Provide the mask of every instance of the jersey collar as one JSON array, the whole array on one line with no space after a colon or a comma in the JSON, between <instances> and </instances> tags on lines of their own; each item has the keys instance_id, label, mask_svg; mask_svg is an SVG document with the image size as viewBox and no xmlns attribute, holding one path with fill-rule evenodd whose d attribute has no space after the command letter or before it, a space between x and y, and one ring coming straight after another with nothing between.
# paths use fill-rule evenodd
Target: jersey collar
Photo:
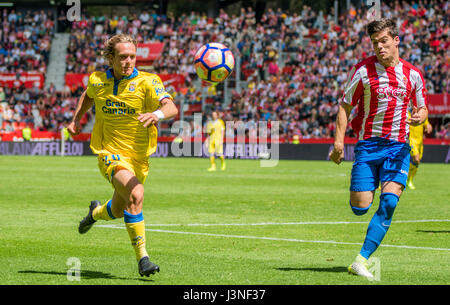
<instances>
[{"instance_id":1,"label":"jersey collar","mask_svg":"<svg viewBox=\"0 0 450 305\"><path fill-rule=\"evenodd\" d=\"M140 72L136 69L138 68L134 68L132 74L128 76L122 78L122 80L129 80L135 78L137 75L138 77L138 72ZM113 78L115 79L113 72L113 71L112 67L110 70L109 68L106 72L107 79Z\"/></svg>"}]
</instances>

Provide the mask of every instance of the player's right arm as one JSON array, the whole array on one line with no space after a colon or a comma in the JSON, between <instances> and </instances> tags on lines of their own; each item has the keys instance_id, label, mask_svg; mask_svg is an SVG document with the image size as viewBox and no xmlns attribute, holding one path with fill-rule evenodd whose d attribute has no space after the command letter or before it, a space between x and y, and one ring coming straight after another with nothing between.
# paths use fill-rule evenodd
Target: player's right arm
<instances>
[{"instance_id":1,"label":"player's right arm","mask_svg":"<svg viewBox=\"0 0 450 305\"><path fill-rule=\"evenodd\" d=\"M350 114L354 106L356 106L362 97L364 88L360 74L358 70L359 68L359 64L351 69L344 91L344 94L341 103L339 104L339 108L336 121L336 126L335 139L333 149L329 154L330 159L337 164L340 164L344 158L344 140Z\"/></svg>"},{"instance_id":2,"label":"player's right arm","mask_svg":"<svg viewBox=\"0 0 450 305\"><path fill-rule=\"evenodd\" d=\"M212 133L211 122L207 122L205 130L206 136L206 138L204 142L205 146L208 147L210 143L211 133Z\"/></svg>"},{"instance_id":3,"label":"player's right arm","mask_svg":"<svg viewBox=\"0 0 450 305\"><path fill-rule=\"evenodd\" d=\"M225 138L225 124L221 119L221 140L222 144Z\"/></svg>"},{"instance_id":4,"label":"player's right arm","mask_svg":"<svg viewBox=\"0 0 450 305\"><path fill-rule=\"evenodd\" d=\"M344 158L344 143L345 135L348 123L348 119L353 106L349 104L345 103L340 103L336 121L336 126L335 139L333 149L330 153L329 156L330 159L337 164L340 164Z\"/></svg>"},{"instance_id":5,"label":"player's right arm","mask_svg":"<svg viewBox=\"0 0 450 305\"><path fill-rule=\"evenodd\" d=\"M94 102L94 99L89 97L86 89L81 96L78 102L73 118L71 122L68 126L67 128L70 134L72 135L76 135L80 133L81 131L81 125L80 123L81 119L86 112L91 108Z\"/></svg>"}]
</instances>

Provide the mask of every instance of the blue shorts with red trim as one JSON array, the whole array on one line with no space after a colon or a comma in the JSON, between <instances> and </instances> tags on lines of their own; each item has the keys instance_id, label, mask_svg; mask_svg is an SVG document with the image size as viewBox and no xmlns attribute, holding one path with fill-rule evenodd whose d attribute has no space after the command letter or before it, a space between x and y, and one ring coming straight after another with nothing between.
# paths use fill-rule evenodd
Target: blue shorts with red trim
<instances>
[{"instance_id":1,"label":"blue shorts with red trim","mask_svg":"<svg viewBox=\"0 0 450 305\"><path fill-rule=\"evenodd\" d=\"M351 180L350 191L372 191L378 188L380 182L392 181L402 184L405 188L409 170L410 156L411 149L409 144L376 137L372 138L358 141L355 148L355 159L351 173Z\"/></svg>"}]
</instances>

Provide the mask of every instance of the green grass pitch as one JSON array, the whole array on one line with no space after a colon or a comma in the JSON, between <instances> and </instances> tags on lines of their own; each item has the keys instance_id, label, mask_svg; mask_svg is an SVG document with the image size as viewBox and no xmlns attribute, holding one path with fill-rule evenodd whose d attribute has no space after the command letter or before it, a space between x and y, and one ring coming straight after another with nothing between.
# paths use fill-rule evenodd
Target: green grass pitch
<instances>
[{"instance_id":1,"label":"green grass pitch","mask_svg":"<svg viewBox=\"0 0 450 305\"><path fill-rule=\"evenodd\" d=\"M112 188L100 174L95 157L52 157L0 156L0 282L7 285L28 284L96 285L100 284L202 285L237 285L388 284L416 284L425 285L450 283L450 186L450 166L443 164L421 164L415 182L418 190L406 190L396 210L393 223L381 247L373 255L378 261L379 281L373 281L347 274L346 268L359 252L369 222L378 205L378 190L373 207L366 215L359 217L353 215L348 203L351 162L345 162L339 166L329 162L281 161L276 167L263 168L257 160L227 160L227 171L207 172L209 160L197 158L151 158L151 170L145 185L144 216L147 229L147 248L152 260L161 267L161 273L143 279L138 275L134 252L121 219L108 222L100 221L84 236L77 233L78 223L87 213L90 200L98 199L104 202L112 196ZM79 282L70 277L73 266L81 268Z\"/></svg>"}]
</instances>

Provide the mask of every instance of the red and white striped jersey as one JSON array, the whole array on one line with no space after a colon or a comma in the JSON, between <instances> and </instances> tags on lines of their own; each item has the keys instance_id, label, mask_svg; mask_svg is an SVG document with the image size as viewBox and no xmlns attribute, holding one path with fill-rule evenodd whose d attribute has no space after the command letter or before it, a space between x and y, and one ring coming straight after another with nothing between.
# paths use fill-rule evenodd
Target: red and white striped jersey
<instances>
[{"instance_id":1,"label":"red and white striped jersey","mask_svg":"<svg viewBox=\"0 0 450 305\"><path fill-rule=\"evenodd\" d=\"M390 67L386 68L379 63L376 56L372 56L362 61L352 68L344 91L343 102L357 107L358 114L352 121L352 127L359 135L359 140L364 140L373 137L379 137L400 142L407 142L409 137L409 126L406 122L408 114L408 108L411 103L418 108L425 106L427 103L425 82L421 73L418 69L411 64L401 59L395 67Z\"/></svg>"}]
</instances>

